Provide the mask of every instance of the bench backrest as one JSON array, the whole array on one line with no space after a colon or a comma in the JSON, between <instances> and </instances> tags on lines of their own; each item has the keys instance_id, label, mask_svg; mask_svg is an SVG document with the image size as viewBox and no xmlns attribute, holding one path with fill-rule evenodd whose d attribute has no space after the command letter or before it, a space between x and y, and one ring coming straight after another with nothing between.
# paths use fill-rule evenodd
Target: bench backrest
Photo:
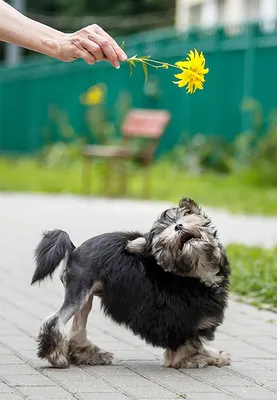
<instances>
[{"instance_id":1,"label":"bench backrest","mask_svg":"<svg viewBox=\"0 0 277 400\"><path fill-rule=\"evenodd\" d=\"M124 137L129 138L133 137L136 138L143 138L157 140L162 136L171 117L170 113L166 110L139 109L131 109L128 113L124 121L121 129Z\"/></svg>"}]
</instances>

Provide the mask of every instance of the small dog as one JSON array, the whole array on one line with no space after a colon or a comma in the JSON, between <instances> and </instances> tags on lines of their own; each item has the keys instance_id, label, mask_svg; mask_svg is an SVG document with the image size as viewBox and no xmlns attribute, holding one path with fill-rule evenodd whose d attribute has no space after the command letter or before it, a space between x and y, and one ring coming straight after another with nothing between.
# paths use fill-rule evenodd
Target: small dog
<instances>
[{"instance_id":1,"label":"small dog","mask_svg":"<svg viewBox=\"0 0 277 400\"><path fill-rule=\"evenodd\" d=\"M151 345L165 349L164 362L165 367L184 368L197 368L213 365L220 367L230 364L230 356L224 352L205 348L202 343L205 340L213 340L216 328L223 323L225 309L227 305L230 269L226 253L209 218L193 200L185 198L180 201L179 206L168 209L156 220L151 230L147 234L122 232L107 233L89 239L76 249L67 233L58 229L45 233L35 252L36 268L32 280L32 284L52 275L59 264L63 262L60 278L65 288L65 297L61 308L42 322L38 338L38 357L48 360L53 367L67 368L70 363L78 365L83 364L97 365L111 363L113 357L111 353L101 350L88 339L86 329L87 319L92 307L93 296L99 296L104 313L117 323L124 325ZM68 339L64 327L73 315L73 322Z\"/></svg>"}]
</instances>

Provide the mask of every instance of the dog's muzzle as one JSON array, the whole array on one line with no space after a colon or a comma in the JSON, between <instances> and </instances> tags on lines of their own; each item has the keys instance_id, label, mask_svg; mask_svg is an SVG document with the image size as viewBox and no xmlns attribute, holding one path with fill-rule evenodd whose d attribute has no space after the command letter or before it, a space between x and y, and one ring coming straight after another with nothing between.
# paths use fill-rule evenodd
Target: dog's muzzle
<instances>
[{"instance_id":1,"label":"dog's muzzle","mask_svg":"<svg viewBox=\"0 0 277 400\"><path fill-rule=\"evenodd\" d=\"M185 230L184 226L182 224L178 224L175 226L175 230L180 236L180 250L182 250L185 243L186 243L194 237L189 232Z\"/></svg>"}]
</instances>

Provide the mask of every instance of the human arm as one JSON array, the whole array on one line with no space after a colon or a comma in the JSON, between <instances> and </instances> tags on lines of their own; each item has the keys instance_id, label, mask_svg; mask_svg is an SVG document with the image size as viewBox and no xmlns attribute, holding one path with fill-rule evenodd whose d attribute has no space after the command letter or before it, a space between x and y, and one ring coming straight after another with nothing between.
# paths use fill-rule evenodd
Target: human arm
<instances>
[{"instance_id":1,"label":"human arm","mask_svg":"<svg viewBox=\"0 0 277 400\"><path fill-rule=\"evenodd\" d=\"M12 44L53 57L65 62L70 62L78 58L82 58L89 64L105 59L111 62L115 67L119 67L119 61L126 61L127 57L123 50L119 47L115 40L96 24L91 25L80 30L74 33L63 33L46 25L42 24L27 17L22 14L2 0L0 0L0 40Z\"/></svg>"}]
</instances>

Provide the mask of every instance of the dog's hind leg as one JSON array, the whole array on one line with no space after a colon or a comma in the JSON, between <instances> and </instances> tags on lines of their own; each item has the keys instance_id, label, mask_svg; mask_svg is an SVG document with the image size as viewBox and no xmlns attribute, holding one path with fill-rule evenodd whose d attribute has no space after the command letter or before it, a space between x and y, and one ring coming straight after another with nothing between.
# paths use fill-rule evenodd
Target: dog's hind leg
<instances>
[{"instance_id":1,"label":"dog's hind leg","mask_svg":"<svg viewBox=\"0 0 277 400\"><path fill-rule=\"evenodd\" d=\"M59 368L65 368L69 367L69 356L67 335L65 329L65 325L74 314L84 306L90 296L90 292L84 288L80 289L80 285L76 284L76 281L72 280L66 285L64 302L59 310L45 319L42 323L38 337L38 350L37 354L39 358L46 359L49 361L52 366Z\"/></svg>"},{"instance_id":2,"label":"dog's hind leg","mask_svg":"<svg viewBox=\"0 0 277 400\"><path fill-rule=\"evenodd\" d=\"M86 328L88 316L90 312L92 307L93 295L91 295L87 302L84 304L83 308L74 315L73 321L70 333L69 348L70 362L76 365L88 364L91 365L106 365L111 363L113 358L113 354L100 349L92 343L87 337L87 332Z\"/></svg>"}]
</instances>

